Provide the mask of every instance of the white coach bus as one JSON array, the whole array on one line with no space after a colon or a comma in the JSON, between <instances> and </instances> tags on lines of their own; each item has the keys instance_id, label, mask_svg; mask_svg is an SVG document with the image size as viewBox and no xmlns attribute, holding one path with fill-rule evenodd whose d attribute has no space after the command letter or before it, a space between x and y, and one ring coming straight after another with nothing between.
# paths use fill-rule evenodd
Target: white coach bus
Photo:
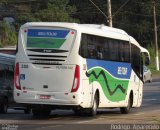
<instances>
[{"instance_id":1,"label":"white coach bus","mask_svg":"<svg viewBox=\"0 0 160 130\"><path fill-rule=\"evenodd\" d=\"M124 31L119 29L112 28L102 25L79 24L73 23L62 23L54 22L50 23L40 22L34 22L32 23L26 23L20 28L18 42L18 50L16 56L16 61L14 86L14 98L16 102L30 105L34 115L49 114L51 110L60 108L63 109L73 109L78 114L84 113L92 116L96 115L98 108L120 108L121 113L128 113L131 107L140 107L142 102L143 88L143 64L149 64L149 55L148 51L140 46L138 42Z\"/></svg>"}]
</instances>

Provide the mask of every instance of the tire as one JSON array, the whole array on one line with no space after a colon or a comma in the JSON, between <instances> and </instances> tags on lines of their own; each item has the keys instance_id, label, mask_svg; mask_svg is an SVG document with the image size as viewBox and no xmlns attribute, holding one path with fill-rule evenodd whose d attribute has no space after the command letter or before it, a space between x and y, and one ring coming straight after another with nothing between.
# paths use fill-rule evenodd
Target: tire
<instances>
[{"instance_id":1,"label":"tire","mask_svg":"<svg viewBox=\"0 0 160 130\"><path fill-rule=\"evenodd\" d=\"M95 116L97 113L98 105L99 103L98 98L98 94L96 93L94 97L93 103L91 108L89 108L87 112L88 114L88 116Z\"/></svg>"},{"instance_id":2,"label":"tire","mask_svg":"<svg viewBox=\"0 0 160 130\"><path fill-rule=\"evenodd\" d=\"M79 116L95 116L97 114L98 104L99 103L98 98L98 94L95 94L94 99L92 105L92 107L90 108L85 109L87 108L75 109L73 109L74 113Z\"/></svg>"},{"instance_id":3,"label":"tire","mask_svg":"<svg viewBox=\"0 0 160 130\"><path fill-rule=\"evenodd\" d=\"M122 114L128 114L130 111L132 105L132 101L131 96L129 98L127 107L121 107L120 110Z\"/></svg>"},{"instance_id":4,"label":"tire","mask_svg":"<svg viewBox=\"0 0 160 130\"><path fill-rule=\"evenodd\" d=\"M8 103L7 99L4 99L0 109L1 114L2 113L7 113L8 107Z\"/></svg>"}]
</instances>

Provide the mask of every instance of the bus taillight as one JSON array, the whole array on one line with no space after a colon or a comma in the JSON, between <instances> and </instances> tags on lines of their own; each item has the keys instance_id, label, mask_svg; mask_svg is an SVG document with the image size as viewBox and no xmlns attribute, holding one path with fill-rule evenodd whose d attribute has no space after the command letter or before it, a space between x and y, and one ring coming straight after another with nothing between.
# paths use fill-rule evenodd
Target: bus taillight
<instances>
[{"instance_id":1,"label":"bus taillight","mask_svg":"<svg viewBox=\"0 0 160 130\"><path fill-rule=\"evenodd\" d=\"M19 63L16 63L14 75L14 82L16 89L21 90L21 88L19 78Z\"/></svg>"},{"instance_id":2,"label":"bus taillight","mask_svg":"<svg viewBox=\"0 0 160 130\"><path fill-rule=\"evenodd\" d=\"M76 92L78 90L80 83L80 66L78 65L76 65L75 71L73 84L71 92Z\"/></svg>"}]
</instances>

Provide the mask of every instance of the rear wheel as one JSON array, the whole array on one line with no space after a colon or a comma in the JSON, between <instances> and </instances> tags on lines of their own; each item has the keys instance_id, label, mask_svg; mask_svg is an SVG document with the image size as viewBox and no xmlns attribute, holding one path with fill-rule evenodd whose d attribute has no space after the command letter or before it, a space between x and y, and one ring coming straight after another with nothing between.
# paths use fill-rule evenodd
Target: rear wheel
<instances>
[{"instance_id":1,"label":"rear wheel","mask_svg":"<svg viewBox=\"0 0 160 130\"><path fill-rule=\"evenodd\" d=\"M8 107L8 102L6 98L3 100L2 106L1 104L0 112L3 113L7 113Z\"/></svg>"},{"instance_id":2,"label":"rear wheel","mask_svg":"<svg viewBox=\"0 0 160 130\"><path fill-rule=\"evenodd\" d=\"M129 98L127 107L121 107L120 110L122 114L128 114L130 111L132 104L132 100L131 95Z\"/></svg>"},{"instance_id":3,"label":"rear wheel","mask_svg":"<svg viewBox=\"0 0 160 130\"><path fill-rule=\"evenodd\" d=\"M96 93L94 97L93 104L92 102L92 107L87 110L87 114L90 116L95 116L97 114L98 104L99 100L98 102L98 94Z\"/></svg>"},{"instance_id":4,"label":"rear wheel","mask_svg":"<svg viewBox=\"0 0 160 130\"><path fill-rule=\"evenodd\" d=\"M85 108L79 109L73 109L73 111L74 111L76 115L83 116L95 116L97 113L98 106L99 100L97 92L94 97L93 104L92 102L92 106L93 107L89 108L85 109L87 108L83 109Z\"/></svg>"}]
</instances>

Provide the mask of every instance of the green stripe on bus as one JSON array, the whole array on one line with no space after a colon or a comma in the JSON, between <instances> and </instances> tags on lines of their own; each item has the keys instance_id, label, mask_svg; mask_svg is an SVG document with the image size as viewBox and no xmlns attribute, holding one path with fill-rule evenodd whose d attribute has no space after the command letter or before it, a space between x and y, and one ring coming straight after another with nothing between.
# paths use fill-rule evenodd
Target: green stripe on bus
<instances>
[{"instance_id":1,"label":"green stripe on bus","mask_svg":"<svg viewBox=\"0 0 160 130\"><path fill-rule=\"evenodd\" d=\"M121 101L125 100L128 87L129 80L125 80L117 79L112 76L106 71L101 68L93 68L95 69L90 69L86 74L89 78L89 82L90 84L96 81L97 82L101 85L103 92L107 99L113 102L120 101Z\"/></svg>"},{"instance_id":2,"label":"green stripe on bus","mask_svg":"<svg viewBox=\"0 0 160 130\"><path fill-rule=\"evenodd\" d=\"M67 39L62 39L48 38L42 38L28 37L27 40L27 47L40 48L60 48L65 41Z\"/></svg>"}]
</instances>

